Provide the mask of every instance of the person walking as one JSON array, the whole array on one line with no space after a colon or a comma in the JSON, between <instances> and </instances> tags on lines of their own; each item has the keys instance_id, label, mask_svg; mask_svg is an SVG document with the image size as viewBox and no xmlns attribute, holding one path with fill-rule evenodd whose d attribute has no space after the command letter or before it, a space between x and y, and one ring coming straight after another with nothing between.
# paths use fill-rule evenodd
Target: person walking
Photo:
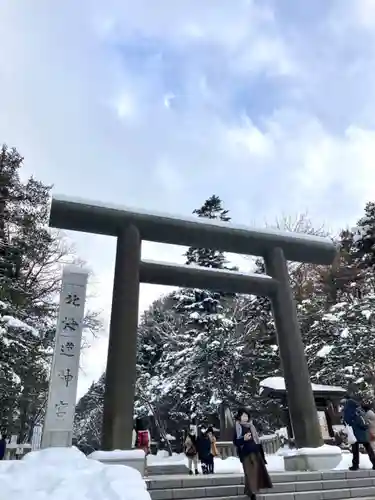
<instances>
[{"instance_id":1,"label":"person walking","mask_svg":"<svg viewBox=\"0 0 375 500\"><path fill-rule=\"evenodd\" d=\"M352 466L348 469L353 471L358 470L360 461L359 445L362 444L366 451L372 464L372 467L375 471L375 454L373 449L370 444L370 435L368 422L366 422L365 413L360 406L355 400L350 398L345 403L343 411L343 417L344 423L352 428L356 442L352 444L352 453L353 457L352 462Z\"/></svg>"},{"instance_id":2,"label":"person walking","mask_svg":"<svg viewBox=\"0 0 375 500\"><path fill-rule=\"evenodd\" d=\"M245 478L245 489L244 493L253 500L256 500L256 495L260 489L267 489L273 487L270 477L267 470L263 455L259 437L255 427L251 419L250 412L244 408L240 408L236 416L234 442L238 455L243 467Z\"/></svg>"},{"instance_id":3,"label":"person walking","mask_svg":"<svg viewBox=\"0 0 375 500\"><path fill-rule=\"evenodd\" d=\"M194 467L194 471L197 476L199 474L198 467L198 452L197 445L196 426L191 425L184 444L184 450L185 454L188 459L189 475L193 475L193 465Z\"/></svg>"},{"instance_id":4,"label":"person walking","mask_svg":"<svg viewBox=\"0 0 375 500\"><path fill-rule=\"evenodd\" d=\"M139 418L136 421L136 427L135 425L136 434L135 447L144 450L146 455L150 454L151 448L151 436L146 424L145 419Z\"/></svg>"},{"instance_id":5,"label":"person walking","mask_svg":"<svg viewBox=\"0 0 375 500\"><path fill-rule=\"evenodd\" d=\"M4 431L1 432L0 445L0 460L3 460L5 456L6 452L6 444L7 446L6 439L6 435Z\"/></svg>"},{"instance_id":6,"label":"person walking","mask_svg":"<svg viewBox=\"0 0 375 500\"><path fill-rule=\"evenodd\" d=\"M369 427L369 432L370 444L375 453L375 413L373 409L373 405L369 401L365 401L362 407L365 412L365 418L367 423Z\"/></svg>"},{"instance_id":7,"label":"person walking","mask_svg":"<svg viewBox=\"0 0 375 500\"><path fill-rule=\"evenodd\" d=\"M208 473L213 475L214 471L214 458L218 456L218 452L216 442L216 438L212 427L207 428L207 434L210 440L211 444L211 445L208 464Z\"/></svg>"},{"instance_id":8,"label":"person walking","mask_svg":"<svg viewBox=\"0 0 375 500\"><path fill-rule=\"evenodd\" d=\"M211 448L211 441L207 432L207 428L203 426L200 430L199 435L197 439L197 447L199 460L201 461L202 473L205 474L209 474L209 467L211 459L210 460Z\"/></svg>"}]
</instances>

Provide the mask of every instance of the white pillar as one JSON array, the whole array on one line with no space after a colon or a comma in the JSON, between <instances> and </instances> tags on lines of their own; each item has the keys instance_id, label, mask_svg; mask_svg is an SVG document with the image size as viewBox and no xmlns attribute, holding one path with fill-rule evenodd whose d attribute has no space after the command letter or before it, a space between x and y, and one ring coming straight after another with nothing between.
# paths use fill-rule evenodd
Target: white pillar
<instances>
[{"instance_id":1,"label":"white pillar","mask_svg":"<svg viewBox=\"0 0 375 500\"><path fill-rule=\"evenodd\" d=\"M49 385L49 395L44 424L42 440L42 448L51 447L68 447L72 445L74 415L76 402L80 352L83 327L84 312L88 275L88 271L76 266L65 266L63 272L58 321L56 331L56 340Z\"/></svg>"}]
</instances>

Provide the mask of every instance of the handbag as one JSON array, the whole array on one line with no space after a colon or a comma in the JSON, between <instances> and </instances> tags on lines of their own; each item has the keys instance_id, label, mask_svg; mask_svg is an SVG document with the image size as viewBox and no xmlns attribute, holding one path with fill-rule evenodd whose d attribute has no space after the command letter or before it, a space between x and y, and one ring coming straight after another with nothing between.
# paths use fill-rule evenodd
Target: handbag
<instances>
[{"instance_id":1,"label":"handbag","mask_svg":"<svg viewBox=\"0 0 375 500\"><path fill-rule=\"evenodd\" d=\"M345 428L345 432L347 435L347 443L351 445L357 442L357 440L356 438L352 427L348 425L347 424Z\"/></svg>"}]
</instances>

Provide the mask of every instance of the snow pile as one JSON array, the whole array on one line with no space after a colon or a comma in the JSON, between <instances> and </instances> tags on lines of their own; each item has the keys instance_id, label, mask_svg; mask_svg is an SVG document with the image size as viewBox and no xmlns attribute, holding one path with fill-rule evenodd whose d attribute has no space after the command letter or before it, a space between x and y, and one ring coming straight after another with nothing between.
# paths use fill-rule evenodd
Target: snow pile
<instances>
[{"instance_id":1,"label":"snow pile","mask_svg":"<svg viewBox=\"0 0 375 500\"><path fill-rule=\"evenodd\" d=\"M335 469L336 470L348 470L351 465L352 467L352 453L347 450L343 450L342 453L342 458L340 463L339 464ZM372 469L372 465L367 454L360 454L360 469Z\"/></svg>"},{"instance_id":2,"label":"snow pile","mask_svg":"<svg viewBox=\"0 0 375 500\"><path fill-rule=\"evenodd\" d=\"M322 446L315 448L296 448L292 449L290 448L282 455L285 456L308 455L320 455L318 456L325 455L341 455L342 451L338 446L324 444Z\"/></svg>"},{"instance_id":3,"label":"snow pile","mask_svg":"<svg viewBox=\"0 0 375 500\"><path fill-rule=\"evenodd\" d=\"M52 448L39 451L31 452L20 461L9 461L6 467L0 466L1 499L36 500L151 500L145 484L139 472L134 469L120 465L104 465L99 462L87 459L82 453L75 448Z\"/></svg>"}]
</instances>

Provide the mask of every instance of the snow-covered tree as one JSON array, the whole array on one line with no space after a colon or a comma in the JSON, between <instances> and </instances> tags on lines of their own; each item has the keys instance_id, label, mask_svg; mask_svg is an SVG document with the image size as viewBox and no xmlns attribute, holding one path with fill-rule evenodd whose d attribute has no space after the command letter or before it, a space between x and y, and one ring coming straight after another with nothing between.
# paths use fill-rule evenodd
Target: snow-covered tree
<instances>
[{"instance_id":1,"label":"snow-covered tree","mask_svg":"<svg viewBox=\"0 0 375 500\"><path fill-rule=\"evenodd\" d=\"M365 214L358 222L356 228L350 231L346 230L341 233L341 254L333 270L335 279L329 284L335 289L336 295L335 300L314 325L317 338L322 330L327 339L325 350L320 369L316 374L316 379L329 383L341 385L359 393L368 393L373 397L375 393L375 323L375 278L374 274L375 254L375 203L367 203L365 210Z\"/></svg>"},{"instance_id":2,"label":"snow-covered tree","mask_svg":"<svg viewBox=\"0 0 375 500\"><path fill-rule=\"evenodd\" d=\"M105 374L103 374L98 381L92 384L85 395L80 399L76 407L74 422L74 443L85 453L90 453L99 449L100 450L102 425L105 382Z\"/></svg>"},{"instance_id":3,"label":"snow-covered tree","mask_svg":"<svg viewBox=\"0 0 375 500\"><path fill-rule=\"evenodd\" d=\"M354 228L352 232L353 236L353 255L360 265L361 268L375 268L375 202L368 202L365 208L365 213L363 217L359 219L356 228Z\"/></svg>"},{"instance_id":4,"label":"snow-covered tree","mask_svg":"<svg viewBox=\"0 0 375 500\"><path fill-rule=\"evenodd\" d=\"M12 367L20 379L20 383L10 390L9 384L0 386L4 398L8 393L13 406L13 419L6 422L8 432L18 433L21 439L29 439L33 426L43 415L46 400L48 383L48 373L54 340L57 310L57 297L60 289L61 277L61 264L75 262L75 256L60 233L48 229L50 202L50 187L32 178L23 181L20 176L23 159L16 150L2 146L0 150L0 299L3 305L3 317L11 317L22 323L22 328L14 328L14 321L10 325L5 321L2 331L2 342L5 347L2 362L7 363L5 356L12 352ZM100 325L95 315L90 315L89 326L96 330ZM16 400L13 395L21 391Z\"/></svg>"},{"instance_id":5,"label":"snow-covered tree","mask_svg":"<svg viewBox=\"0 0 375 500\"><path fill-rule=\"evenodd\" d=\"M233 296L226 295L224 291L193 289L184 289L174 293L175 309L183 320L184 328L178 332L175 349L165 353L163 360L165 368L169 370L167 378L171 385L171 390L178 391L179 399L184 402L184 408L188 415L196 414L201 417L206 414L216 412L218 405L225 399L234 398L240 375L239 370L242 346L233 315ZM222 251L215 249L190 247L186 254L186 263L219 270L226 267L227 259ZM192 212L200 217L227 222L231 219L220 198L213 195L198 209Z\"/></svg>"}]
</instances>

